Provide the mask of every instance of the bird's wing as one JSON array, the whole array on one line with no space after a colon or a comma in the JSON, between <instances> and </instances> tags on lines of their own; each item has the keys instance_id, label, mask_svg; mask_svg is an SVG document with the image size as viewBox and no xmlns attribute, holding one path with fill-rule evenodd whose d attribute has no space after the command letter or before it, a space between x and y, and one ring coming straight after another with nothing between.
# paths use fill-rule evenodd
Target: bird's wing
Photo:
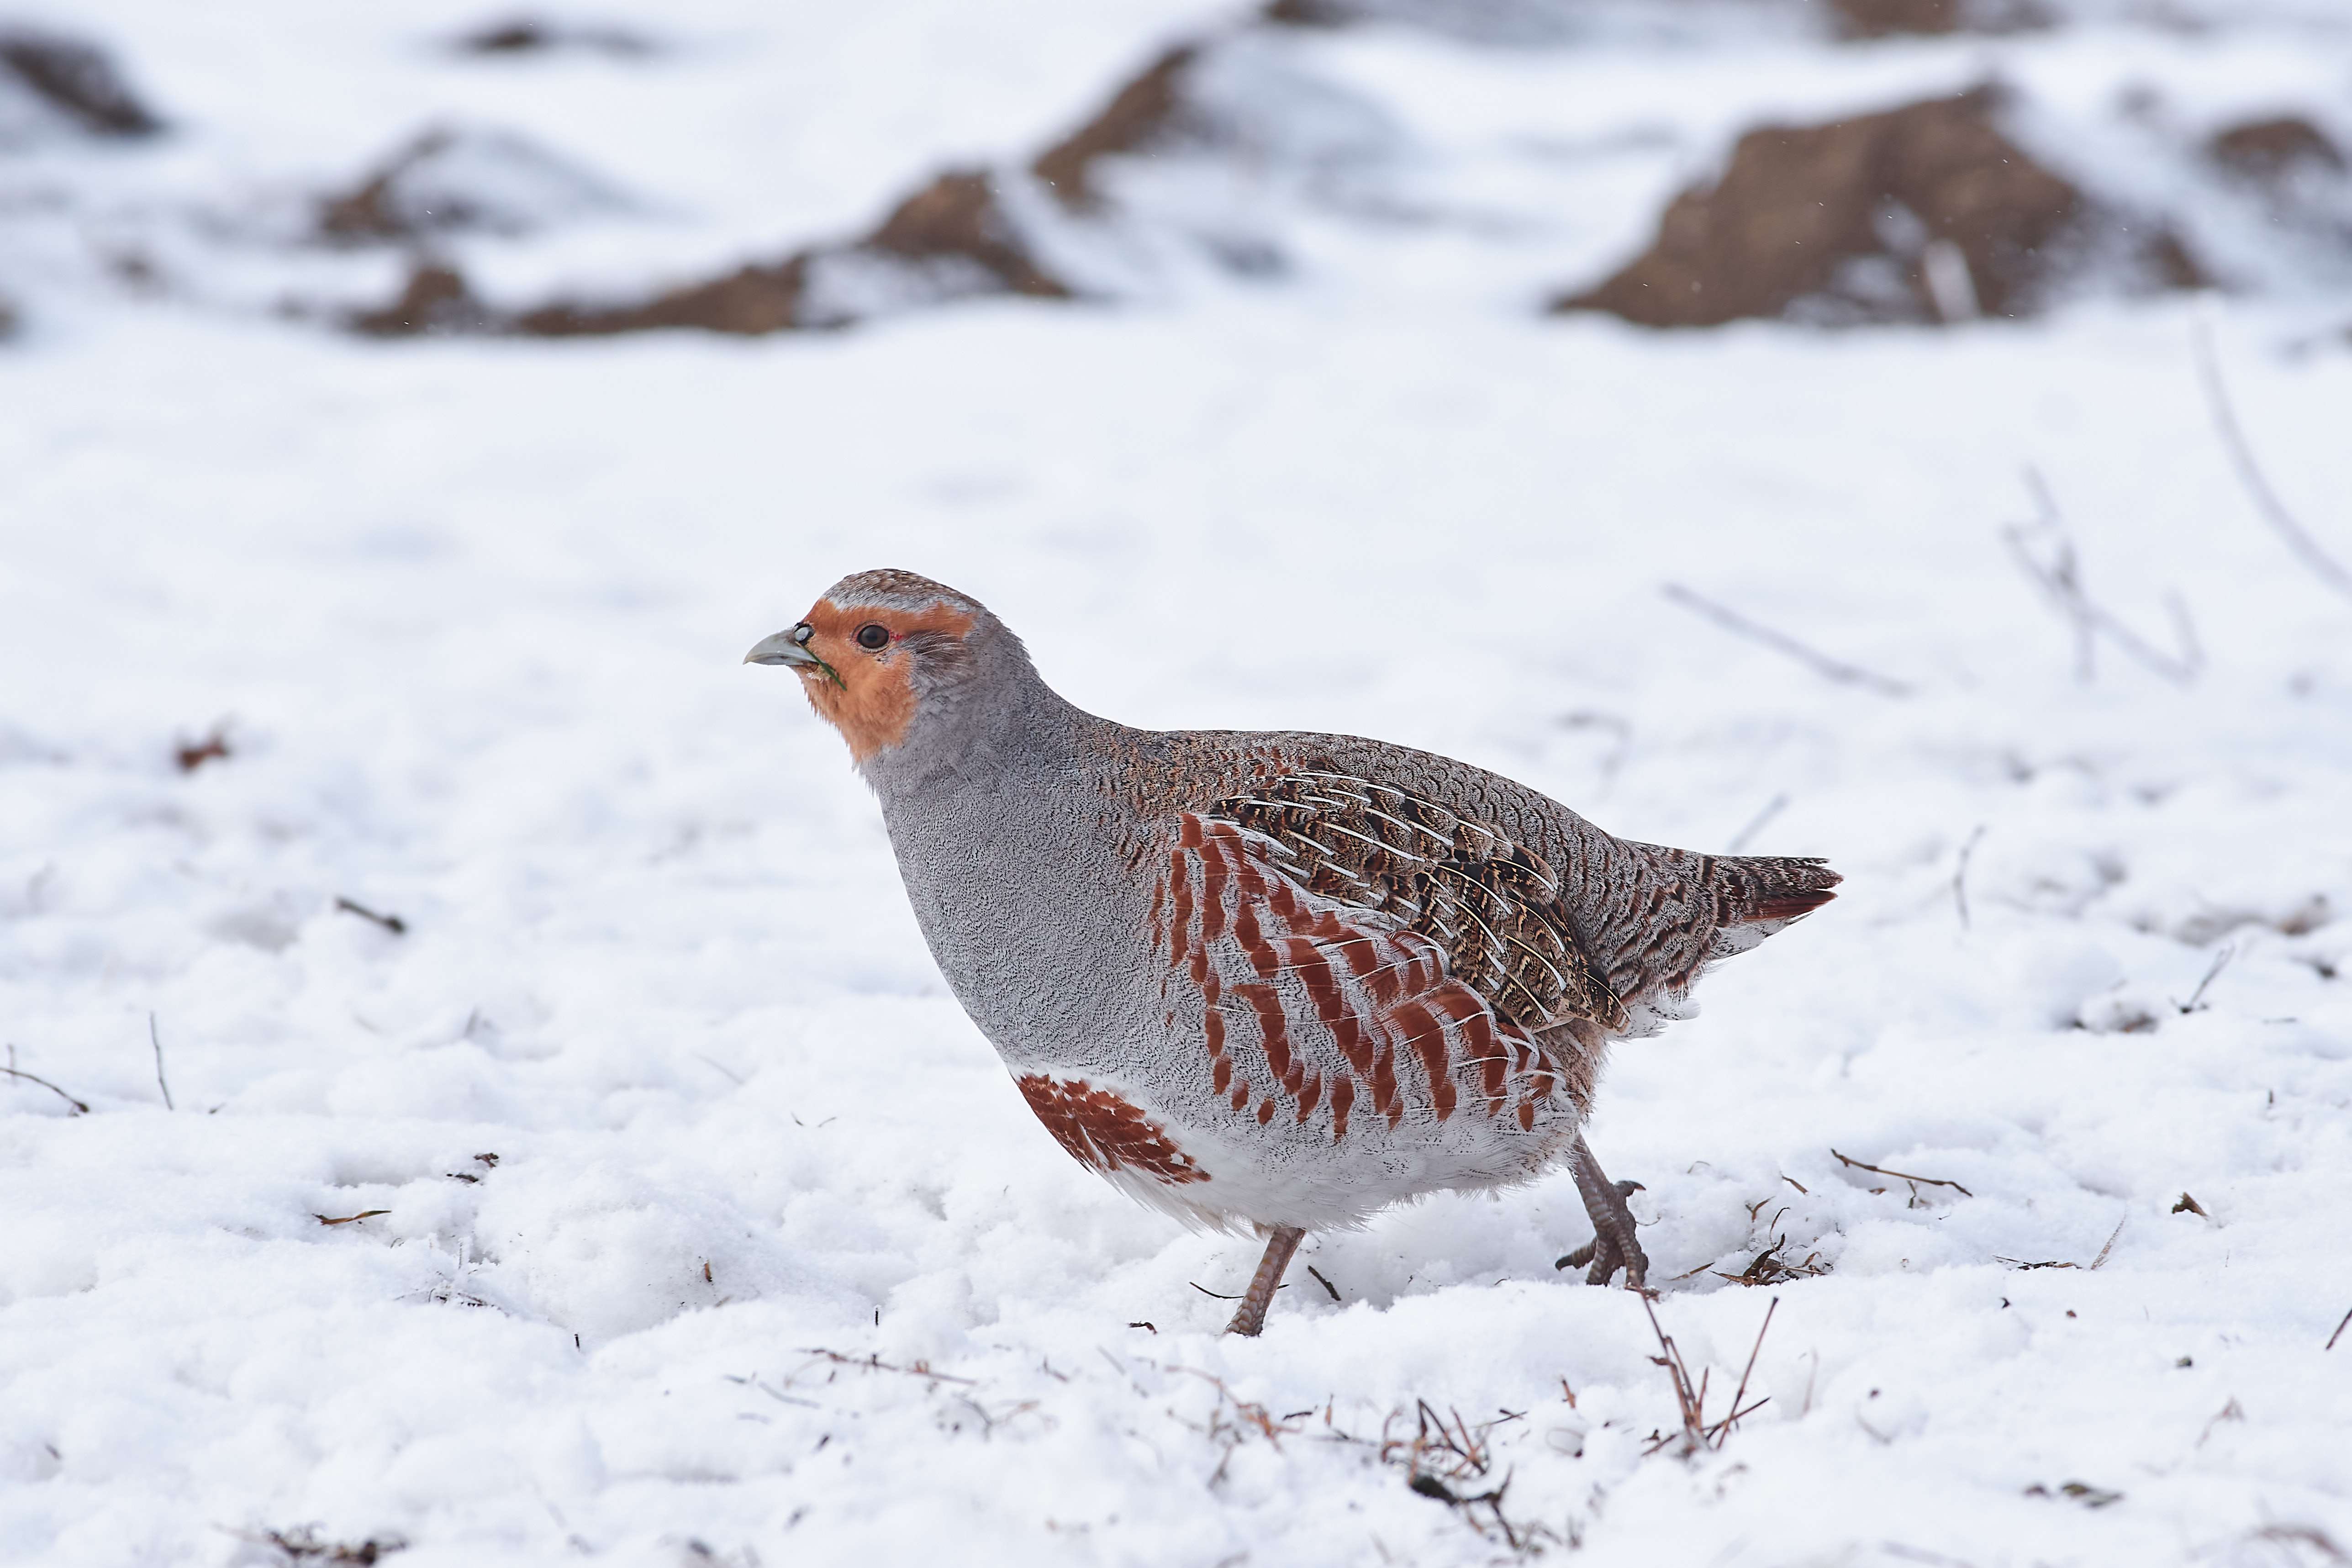
<instances>
[{"instance_id":1,"label":"bird's wing","mask_svg":"<svg viewBox=\"0 0 2352 1568\"><path fill-rule=\"evenodd\" d=\"M1275 841L1293 875L1311 889L1380 910L1439 945L1450 972L1507 1023L1532 1034L1587 1023L1611 1034L1626 1026L1625 1008L1584 950L1569 918L1560 876L1541 854L1492 826L1396 785L1328 771L1297 771L1261 782L1248 795L1221 803L1219 812Z\"/></svg>"},{"instance_id":2,"label":"bird's wing","mask_svg":"<svg viewBox=\"0 0 2352 1568\"><path fill-rule=\"evenodd\" d=\"M1554 1037L1578 1024L1595 1031L1622 1026L1625 1012L1593 973L1558 911L1558 879L1538 855L1486 826L1396 788L1328 773L1297 772L1263 781L1206 811L1180 813L1151 913L1154 940L1168 958L1171 982L1201 992L1213 1090L1264 1124L1283 1114L1304 1125L1328 1118L1334 1138L1344 1137L1351 1115L1444 1121L1462 1108L1533 1126L1539 1108L1559 1090L1585 1104L1598 1056L1553 1046Z\"/></svg>"}]
</instances>

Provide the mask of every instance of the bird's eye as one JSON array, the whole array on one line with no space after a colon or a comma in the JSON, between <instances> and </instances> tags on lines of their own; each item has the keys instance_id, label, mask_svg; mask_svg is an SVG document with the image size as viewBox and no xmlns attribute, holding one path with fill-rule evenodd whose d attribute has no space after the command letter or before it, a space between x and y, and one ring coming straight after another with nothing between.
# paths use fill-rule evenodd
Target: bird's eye
<instances>
[{"instance_id":1,"label":"bird's eye","mask_svg":"<svg viewBox=\"0 0 2352 1568\"><path fill-rule=\"evenodd\" d=\"M890 640L890 634L887 628L877 623L868 623L858 629L855 635L856 640L860 647L868 650L879 650L887 645Z\"/></svg>"},{"instance_id":2,"label":"bird's eye","mask_svg":"<svg viewBox=\"0 0 2352 1568\"><path fill-rule=\"evenodd\" d=\"M804 621L794 627L792 634L793 642L804 646L810 639L814 632L814 627Z\"/></svg>"}]
</instances>

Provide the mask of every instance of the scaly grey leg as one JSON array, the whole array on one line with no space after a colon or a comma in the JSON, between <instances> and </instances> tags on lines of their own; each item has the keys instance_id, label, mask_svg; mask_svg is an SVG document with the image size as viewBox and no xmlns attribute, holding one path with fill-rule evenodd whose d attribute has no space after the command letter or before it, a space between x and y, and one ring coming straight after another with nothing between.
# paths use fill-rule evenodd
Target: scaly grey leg
<instances>
[{"instance_id":1,"label":"scaly grey leg","mask_svg":"<svg viewBox=\"0 0 2352 1568\"><path fill-rule=\"evenodd\" d=\"M1287 1268L1306 1232L1300 1227L1277 1226L1273 1229L1259 1267L1226 1332L1254 1338L1260 1333L1267 1311Z\"/></svg>"},{"instance_id":2,"label":"scaly grey leg","mask_svg":"<svg viewBox=\"0 0 2352 1568\"><path fill-rule=\"evenodd\" d=\"M1643 1289L1648 1260L1637 1241L1634 1221L1625 1203L1625 1196L1643 1188L1637 1182L1610 1183L1580 1133L1570 1154L1570 1169L1596 1233L1594 1240L1560 1258L1555 1268L1563 1268L1591 1264L1587 1283L1604 1286L1620 1267L1625 1269L1627 1289Z\"/></svg>"}]
</instances>

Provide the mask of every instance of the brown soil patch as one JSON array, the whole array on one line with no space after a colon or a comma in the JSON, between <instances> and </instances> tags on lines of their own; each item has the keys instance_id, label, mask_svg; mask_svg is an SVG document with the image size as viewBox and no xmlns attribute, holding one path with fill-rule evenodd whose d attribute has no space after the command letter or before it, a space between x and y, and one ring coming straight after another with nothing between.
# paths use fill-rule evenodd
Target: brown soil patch
<instances>
[{"instance_id":1,"label":"brown soil patch","mask_svg":"<svg viewBox=\"0 0 2352 1568\"><path fill-rule=\"evenodd\" d=\"M633 305L603 307L561 302L525 312L512 321L510 329L527 335L553 336L599 335L674 328L691 328L738 335L760 335L802 325L796 315L803 288L805 257L796 256L776 266L747 266L716 279L676 289Z\"/></svg>"},{"instance_id":2,"label":"brown soil patch","mask_svg":"<svg viewBox=\"0 0 2352 1568\"><path fill-rule=\"evenodd\" d=\"M1069 287L1046 273L1024 248L998 201L992 177L982 170L947 172L899 205L859 246L911 259L963 258L975 262L995 276L1009 292L1042 298L1069 298Z\"/></svg>"},{"instance_id":3,"label":"brown soil patch","mask_svg":"<svg viewBox=\"0 0 2352 1568\"><path fill-rule=\"evenodd\" d=\"M509 330L530 335L594 335L669 328L689 328L741 335L842 324L837 317L812 318L807 309L810 268L822 259L863 252L915 261L958 258L975 263L996 280L1002 291L1037 298L1067 298L1072 290L1029 255L997 200L992 181L984 172L954 171L943 174L897 206L872 233L848 245L806 249L775 264L747 266L719 279L674 289L638 303L613 306L560 302L524 313L509 322Z\"/></svg>"},{"instance_id":4,"label":"brown soil patch","mask_svg":"<svg viewBox=\"0 0 2352 1568\"><path fill-rule=\"evenodd\" d=\"M1099 113L1034 160L1030 170L1068 207L1080 211L1098 205L1100 194L1090 182L1093 165L1099 158L1141 152L1173 134L1183 115L1182 78L1198 56L1197 46L1186 45L1172 48L1118 91Z\"/></svg>"},{"instance_id":5,"label":"brown soil patch","mask_svg":"<svg viewBox=\"0 0 2352 1568\"><path fill-rule=\"evenodd\" d=\"M1811 127L1764 126L1741 137L1720 180L1683 193L1667 207L1650 249L1596 288L1555 300L1555 310L1600 310L1650 326L1694 326L1793 313L1832 321L1937 321L1974 313L2013 316L2032 313L2046 287L2099 239L2129 246L2141 270L2167 287L2198 280L2199 268L2169 235L2108 221L2071 183L2039 164L1995 126L1996 94L1985 89Z\"/></svg>"},{"instance_id":6,"label":"brown soil patch","mask_svg":"<svg viewBox=\"0 0 2352 1568\"><path fill-rule=\"evenodd\" d=\"M91 133L110 136L143 136L161 131L163 123L136 98L103 50L72 37L14 27L0 27L0 68L8 71L32 91Z\"/></svg>"},{"instance_id":7,"label":"brown soil patch","mask_svg":"<svg viewBox=\"0 0 2352 1568\"><path fill-rule=\"evenodd\" d=\"M2019 31L2049 25L2049 17L2031 0L1832 0L1831 9L1838 37L1852 40L1910 35L1940 35Z\"/></svg>"},{"instance_id":8,"label":"brown soil patch","mask_svg":"<svg viewBox=\"0 0 2352 1568\"><path fill-rule=\"evenodd\" d=\"M351 316L349 325L364 335L386 337L438 334L481 333L497 328L492 311L473 297L463 277L454 268L439 262L420 261L413 268L399 298L381 309Z\"/></svg>"},{"instance_id":9,"label":"brown soil patch","mask_svg":"<svg viewBox=\"0 0 2352 1568\"><path fill-rule=\"evenodd\" d=\"M2274 182L2304 167L2339 173L2347 167L2347 156L2326 133L2305 118L2287 116L2242 123L2215 133L2205 145L2208 157L2238 175L2262 183Z\"/></svg>"}]
</instances>

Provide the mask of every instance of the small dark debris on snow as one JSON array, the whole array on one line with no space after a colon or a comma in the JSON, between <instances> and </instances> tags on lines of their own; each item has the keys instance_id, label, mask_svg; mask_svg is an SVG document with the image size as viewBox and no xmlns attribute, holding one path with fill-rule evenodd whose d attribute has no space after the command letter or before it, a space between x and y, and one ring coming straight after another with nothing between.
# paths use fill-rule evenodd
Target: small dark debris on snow
<instances>
[{"instance_id":1,"label":"small dark debris on snow","mask_svg":"<svg viewBox=\"0 0 2352 1568\"><path fill-rule=\"evenodd\" d=\"M1743 318L1781 317L1828 325L1879 321L1933 322L2034 314L2068 279L2095 265L2117 266L2140 287L2185 288L2203 282L2203 274L2168 230L2111 212L2033 159L2000 130L2000 93L1986 88L1819 125L1759 127L1740 138L1719 181L1684 191L1667 206L1650 247L1611 279L1554 300L1554 311L1601 310L1653 327L1714 325Z\"/></svg>"},{"instance_id":2,"label":"small dark debris on snow","mask_svg":"<svg viewBox=\"0 0 2352 1568\"><path fill-rule=\"evenodd\" d=\"M500 1156L495 1152L481 1152L476 1154L473 1159L488 1167L495 1167L499 1163Z\"/></svg>"},{"instance_id":3,"label":"small dark debris on snow","mask_svg":"<svg viewBox=\"0 0 2352 1568\"><path fill-rule=\"evenodd\" d=\"M253 1544L272 1547L283 1553L290 1563L356 1564L361 1568L376 1563L383 1557L406 1549L407 1542L396 1537L369 1538L354 1544L320 1540L313 1527L305 1527L290 1531L268 1531L254 1534L236 1533Z\"/></svg>"},{"instance_id":4,"label":"small dark debris on snow","mask_svg":"<svg viewBox=\"0 0 2352 1568\"><path fill-rule=\"evenodd\" d=\"M334 1217L314 1214L314 1217L322 1226L338 1226L356 1223L369 1218L389 1214L389 1209L366 1210L347 1216Z\"/></svg>"},{"instance_id":5,"label":"small dark debris on snow","mask_svg":"<svg viewBox=\"0 0 2352 1568\"><path fill-rule=\"evenodd\" d=\"M2047 1498L2063 1497L2082 1503L2085 1508L2099 1509L2122 1500L2125 1495L2118 1491L2099 1488L2079 1480L2069 1480L2053 1489L2038 1483L2026 1489L2024 1496Z\"/></svg>"},{"instance_id":6,"label":"small dark debris on snow","mask_svg":"<svg viewBox=\"0 0 2352 1568\"><path fill-rule=\"evenodd\" d=\"M360 904L347 898L338 897L334 904L338 911L350 913L366 920L396 935L405 934L408 928L404 919L398 915L382 913Z\"/></svg>"},{"instance_id":7,"label":"small dark debris on snow","mask_svg":"<svg viewBox=\"0 0 2352 1568\"><path fill-rule=\"evenodd\" d=\"M0 66L47 103L76 122L81 130L100 136L133 137L154 134L163 123L137 99L104 51L78 38L10 25L0 25Z\"/></svg>"},{"instance_id":8,"label":"small dark debris on snow","mask_svg":"<svg viewBox=\"0 0 2352 1568\"><path fill-rule=\"evenodd\" d=\"M2262 184L2272 184L2304 168L2342 173L2348 166L2346 155L2325 132L2305 117L2284 116L2240 123L2215 133L2205 144L2206 154L2214 162L2239 176Z\"/></svg>"},{"instance_id":9,"label":"small dark debris on snow","mask_svg":"<svg viewBox=\"0 0 2352 1568\"><path fill-rule=\"evenodd\" d=\"M457 52L483 56L515 56L573 50L625 58L642 57L656 52L654 42L639 35L611 26L559 22L546 17L523 15L488 23L457 37L451 45Z\"/></svg>"},{"instance_id":10,"label":"small dark debris on snow","mask_svg":"<svg viewBox=\"0 0 2352 1568\"><path fill-rule=\"evenodd\" d=\"M1781 1255L1787 1244L1784 1237L1775 1237L1771 1246L1759 1252L1739 1273L1717 1272L1719 1278L1748 1287L1780 1285L1791 1280L1822 1276L1831 1272L1829 1265L1820 1262L1818 1252L1809 1253L1802 1261L1790 1262Z\"/></svg>"},{"instance_id":11,"label":"small dark debris on snow","mask_svg":"<svg viewBox=\"0 0 2352 1568\"><path fill-rule=\"evenodd\" d=\"M1852 41L1909 35L1948 35L1964 33L2005 33L2046 26L2050 20L2041 8L2026 0L1832 0L1831 9L1839 37Z\"/></svg>"},{"instance_id":12,"label":"small dark debris on snow","mask_svg":"<svg viewBox=\"0 0 2352 1568\"><path fill-rule=\"evenodd\" d=\"M1099 205L1100 194L1090 182L1093 166L1099 158L1143 152L1172 136L1180 125L1183 110L1182 79L1198 56L1197 46L1184 45L1169 50L1117 92L1098 114L1037 157L1030 171L1072 210L1087 210Z\"/></svg>"},{"instance_id":13,"label":"small dark debris on snow","mask_svg":"<svg viewBox=\"0 0 2352 1568\"><path fill-rule=\"evenodd\" d=\"M227 759L233 755L224 727L216 725L205 738L194 742L184 742L175 746L174 758L182 773L193 773L209 762Z\"/></svg>"},{"instance_id":14,"label":"small dark debris on snow","mask_svg":"<svg viewBox=\"0 0 2352 1568\"><path fill-rule=\"evenodd\" d=\"M2184 1191L2169 1211L2174 1214L2189 1213L2210 1219L2208 1213L2192 1195Z\"/></svg>"},{"instance_id":15,"label":"small dark debris on snow","mask_svg":"<svg viewBox=\"0 0 2352 1568\"><path fill-rule=\"evenodd\" d=\"M1307 1271L1327 1292L1335 1303L1342 1301L1339 1293L1331 1282L1311 1265L1307 1265Z\"/></svg>"}]
</instances>

